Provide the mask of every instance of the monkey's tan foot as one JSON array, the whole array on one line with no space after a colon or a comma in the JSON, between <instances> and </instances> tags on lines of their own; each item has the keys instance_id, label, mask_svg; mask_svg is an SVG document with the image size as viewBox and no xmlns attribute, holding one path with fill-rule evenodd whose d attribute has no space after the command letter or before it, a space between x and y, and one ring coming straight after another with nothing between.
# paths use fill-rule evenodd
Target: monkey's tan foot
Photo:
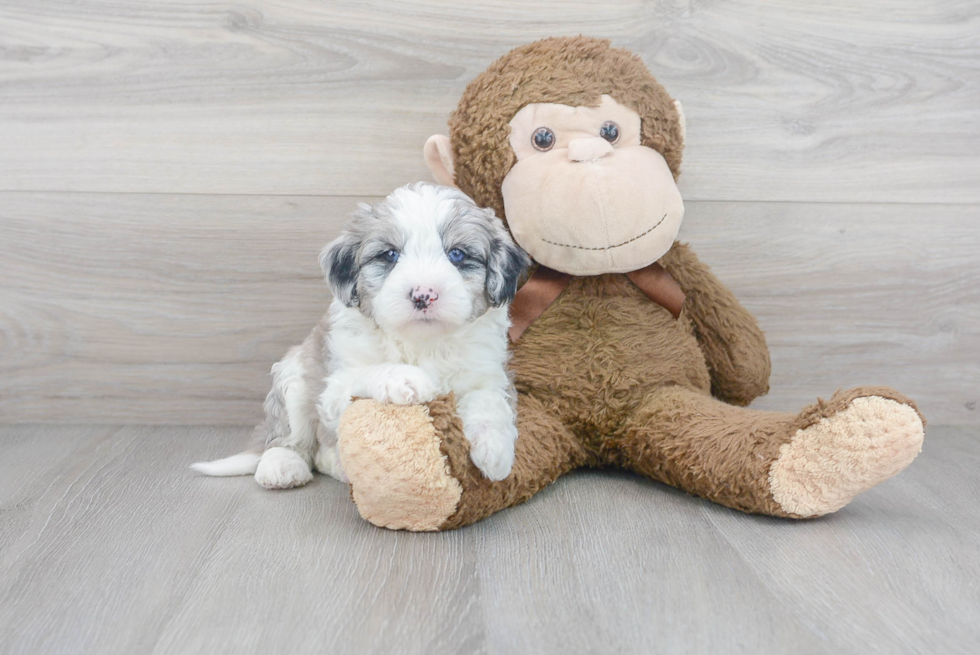
<instances>
[{"instance_id":1,"label":"monkey's tan foot","mask_svg":"<svg viewBox=\"0 0 980 655\"><path fill-rule=\"evenodd\" d=\"M572 432L538 400L520 394L518 400L518 430L520 435L515 446L515 459L510 475L502 481L490 481L472 462L469 443L457 412L454 396L450 394L436 399L423 406L400 406L358 399L344 412L339 427L339 446L341 462L350 480L352 496L362 517L378 526L417 531L448 530L471 524L504 509L525 501L565 472L586 463L588 455Z\"/></svg>"},{"instance_id":2,"label":"monkey's tan foot","mask_svg":"<svg viewBox=\"0 0 980 655\"><path fill-rule=\"evenodd\" d=\"M363 399L355 401L344 413L338 428L340 459L351 485L352 496L362 517L380 527L418 531L437 531L455 512L462 493L460 482L451 475L449 462L440 449L441 439L424 405L396 405Z\"/></svg>"},{"instance_id":3,"label":"monkey's tan foot","mask_svg":"<svg viewBox=\"0 0 980 655\"><path fill-rule=\"evenodd\" d=\"M921 449L924 436L924 423L913 402L890 389L879 387L864 387L837 394L828 402L821 402L805 410L798 419L799 426L791 440L780 447L779 454L769 470L770 491L774 500L789 515L802 518L820 516L839 510L858 494L893 476L909 465Z\"/></svg>"}]
</instances>

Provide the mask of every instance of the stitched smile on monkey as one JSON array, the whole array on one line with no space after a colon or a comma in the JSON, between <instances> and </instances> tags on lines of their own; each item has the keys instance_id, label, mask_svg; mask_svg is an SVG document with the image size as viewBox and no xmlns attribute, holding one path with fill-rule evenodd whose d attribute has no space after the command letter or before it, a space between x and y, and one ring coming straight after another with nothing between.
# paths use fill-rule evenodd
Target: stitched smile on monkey
<instances>
[{"instance_id":1,"label":"stitched smile on monkey","mask_svg":"<svg viewBox=\"0 0 980 655\"><path fill-rule=\"evenodd\" d=\"M665 158L655 150L640 143L640 116L636 111L616 102L610 95L603 95L599 107L575 107L551 103L535 103L525 106L511 119L509 141L517 160L502 182L502 191L508 223L515 240L541 264L568 274L587 275L610 272L623 273L643 268L664 256L676 237L684 214L683 202Z\"/></svg>"}]
</instances>

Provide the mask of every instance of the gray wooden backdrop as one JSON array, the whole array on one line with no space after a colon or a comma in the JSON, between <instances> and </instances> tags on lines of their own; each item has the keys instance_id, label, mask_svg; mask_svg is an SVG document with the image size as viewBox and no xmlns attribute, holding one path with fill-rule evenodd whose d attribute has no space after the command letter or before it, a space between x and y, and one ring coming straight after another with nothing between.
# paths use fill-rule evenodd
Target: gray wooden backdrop
<instances>
[{"instance_id":1,"label":"gray wooden backdrop","mask_svg":"<svg viewBox=\"0 0 980 655\"><path fill-rule=\"evenodd\" d=\"M933 423L980 424L980 10L976 2L769 2L509 1L494 3L243 0L233 3L121 0L0 0L0 422L250 423L257 419L270 365L307 331L329 301L315 258L358 200L377 198L403 183L428 178L419 153L428 134L441 131L465 83L509 48L543 36L587 33L637 51L687 111L689 136L681 185L689 211L681 234L756 313L769 338L774 364L772 391L757 406L790 409L854 383L888 383L917 398Z\"/></svg>"}]
</instances>

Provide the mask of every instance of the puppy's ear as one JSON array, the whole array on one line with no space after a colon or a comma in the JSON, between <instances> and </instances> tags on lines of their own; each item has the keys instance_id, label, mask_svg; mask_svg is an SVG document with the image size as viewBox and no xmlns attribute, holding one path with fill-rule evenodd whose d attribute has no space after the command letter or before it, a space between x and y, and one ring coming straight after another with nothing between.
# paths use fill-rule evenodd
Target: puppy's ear
<instances>
[{"instance_id":1,"label":"puppy's ear","mask_svg":"<svg viewBox=\"0 0 980 655\"><path fill-rule=\"evenodd\" d=\"M495 215L492 209L484 209L495 228L491 232L487 265L487 276L486 287L489 303L496 308L509 303L514 299L520 278L530 264L530 259L526 252L516 245L501 221Z\"/></svg>"},{"instance_id":2,"label":"puppy's ear","mask_svg":"<svg viewBox=\"0 0 980 655\"><path fill-rule=\"evenodd\" d=\"M345 230L341 235L325 247L319 257L319 262L334 296L349 307L358 305L358 298L356 284L359 273L357 253L361 243L352 232Z\"/></svg>"}]
</instances>

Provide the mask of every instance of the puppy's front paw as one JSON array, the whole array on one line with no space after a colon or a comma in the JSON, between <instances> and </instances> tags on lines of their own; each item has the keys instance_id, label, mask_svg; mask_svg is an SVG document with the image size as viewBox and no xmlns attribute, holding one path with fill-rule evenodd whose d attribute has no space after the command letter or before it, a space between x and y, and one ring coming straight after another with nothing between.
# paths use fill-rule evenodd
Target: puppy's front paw
<instances>
[{"instance_id":1,"label":"puppy's front paw","mask_svg":"<svg viewBox=\"0 0 980 655\"><path fill-rule=\"evenodd\" d=\"M381 402L388 402L401 405L420 404L433 400L437 394L437 387L430 375L421 369L413 366L400 366L393 369L388 377L381 381L379 393L373 398Z\"/></svg>"},{"instance_id":2,"label":"puppy's front paw","mask_svg":"<svg viewBox=\"0 0 980 655\"><path fill-rule=\"evenodd\" d=\"M478 424L466 429L466 435L471 444L470 457L473 462L486 478L492 481L499 481L504 479L510 474L514 461L514 446L517 436L516 426L510 425Z\"/></svg>"},{"instance_id":3,"label":"puppy's front paw","mask_svg":"<svg viewBox=\"0 0 980 655\"><path fill-rule=\"evenodd\" d=\"M312 480L313 474L308 464L293 450L280 447L273 447L264 452L256 470L255 479L262 486L268 489L287 489L304 485Z\"/></svg>"}]
</instances>

